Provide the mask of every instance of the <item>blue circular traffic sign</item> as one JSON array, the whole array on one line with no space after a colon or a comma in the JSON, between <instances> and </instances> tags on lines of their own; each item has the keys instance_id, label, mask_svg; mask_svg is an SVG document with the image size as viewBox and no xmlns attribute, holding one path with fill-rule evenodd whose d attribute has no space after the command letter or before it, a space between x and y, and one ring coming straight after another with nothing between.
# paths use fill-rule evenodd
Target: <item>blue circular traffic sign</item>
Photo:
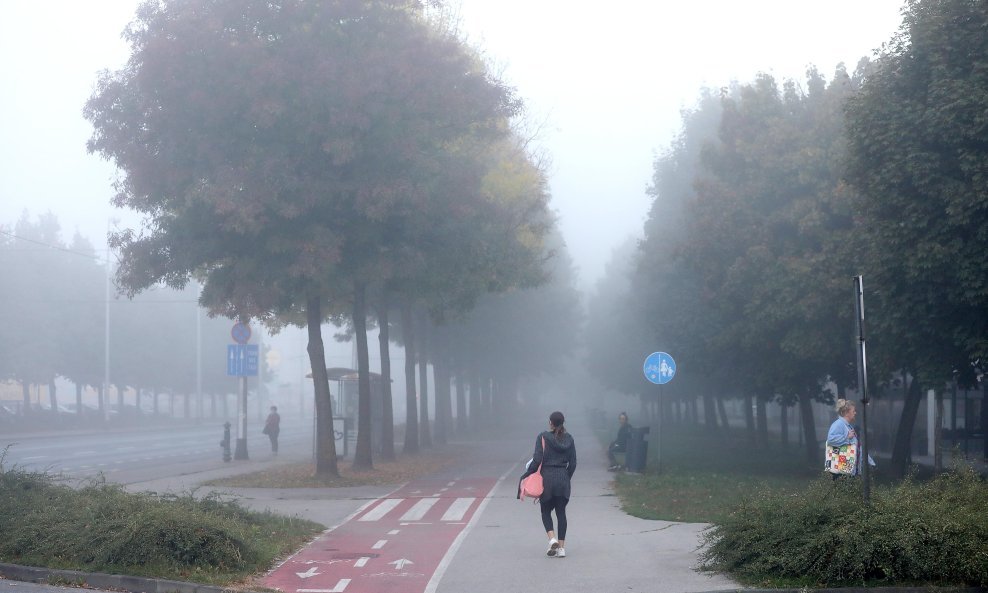
<instances>
[{"instance_id":1,"label":"blue circular traffic sign","mask_svg":"<svg viewBox=\"0 0 988 593\"><path fill-rule=\"evenodd\" d=\"M231 332L231 336L234 341L239 344L246 344L249 342L251 335L251 330L247 324L240 322L236 322L232 328Z\"/></svg>"},{"instance_id":2,"label":"blue circular traffic sign","mask_svg":"<svg viewBox=\"0 0 988 593\"><path fill-rule=\"evenodd\" d=\"M673 358L668 354L664 352L656 352L651 354L645 359L644 366L644 374L647 380L655 384L665 384L672 380L676 373L676 364Z\"/></svg>"}]
</instances>

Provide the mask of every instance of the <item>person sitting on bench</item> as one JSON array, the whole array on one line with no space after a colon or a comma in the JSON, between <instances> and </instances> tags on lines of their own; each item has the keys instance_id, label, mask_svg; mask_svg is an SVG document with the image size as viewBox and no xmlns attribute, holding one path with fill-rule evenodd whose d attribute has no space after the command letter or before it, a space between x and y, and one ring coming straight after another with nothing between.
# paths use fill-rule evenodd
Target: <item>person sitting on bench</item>
<instances>
[{"instance_id":1,"label":"person sitting on bench","mask_svg":"<svg viewBox=\"0 0 988 593\"><path fill-rule=\"evenodd\" d=\"M609 470L616 470L622 468L618 462L615 453L626 453L632 426L629 424L626 412L621 412L618 417L619 423L619 427L617 437L609 446L607 451L610 464Z\"/></svg>"}]
</instances>

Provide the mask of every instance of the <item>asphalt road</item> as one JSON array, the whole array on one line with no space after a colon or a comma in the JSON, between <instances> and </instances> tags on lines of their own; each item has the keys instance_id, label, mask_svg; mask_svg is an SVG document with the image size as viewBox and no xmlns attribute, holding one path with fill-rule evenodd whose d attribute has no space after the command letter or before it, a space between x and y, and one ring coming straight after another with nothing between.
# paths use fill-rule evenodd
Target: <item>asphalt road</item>
<instances>
[{"instance_id":1,"label":"asphalt road","mask_svg":"<svg viewBox=\"0 0 988 593\"><path fill-rule=\"evenodd\" d=\"M0 452L6 447L3 465L8 468L14 466L33 471L46 471L72 479L92 479L102 475L109 481L125 484L131 484L164 477L192 474L231 465L223 462L220 442L223 436L223 421L214 421L192 426L175 425L153 426L96 432L19 434L0 435ZM303 458L311 452L311 426L283 421L279 446L281 457ZM234 465L273 459L268 437L260 433L260 426L248 426L248 461L233 461ZM231 437L235 443L236 433L233 429Z\"/></svg>"}]
</instances>

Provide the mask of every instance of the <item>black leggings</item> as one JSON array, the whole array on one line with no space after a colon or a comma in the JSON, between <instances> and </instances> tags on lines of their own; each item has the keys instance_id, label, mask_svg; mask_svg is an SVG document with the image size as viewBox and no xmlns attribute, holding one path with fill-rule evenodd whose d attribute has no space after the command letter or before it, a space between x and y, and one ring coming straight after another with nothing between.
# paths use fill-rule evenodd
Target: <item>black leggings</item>
<instances>
[{"instance_id":1,"label":"black leggings","mask_svg":"<svg viewBox=\"0 0 988 593\"><path fill-rule=\"evenodd\" d=\"M566 509L568 502L568 498L556 496L548 500L540 500L542 520L546 531L553 531L553 522L551 512L555 510L558 523L557 538L560 540L565 540L567 528Z\"/></svg>"}]
</instances>

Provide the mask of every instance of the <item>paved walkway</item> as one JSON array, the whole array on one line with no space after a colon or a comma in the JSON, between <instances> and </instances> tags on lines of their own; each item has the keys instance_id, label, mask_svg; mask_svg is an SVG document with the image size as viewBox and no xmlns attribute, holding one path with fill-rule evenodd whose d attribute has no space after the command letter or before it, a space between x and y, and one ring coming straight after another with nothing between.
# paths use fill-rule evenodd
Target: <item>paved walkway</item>
<instances>
[{"instance_id":1,"label":"paved walkway","mask_svg":"<svg viewBox=\"0 0 988 593\"><path fill-rule=\"evenodd\" d=\"M283 564L284 580L263 583L291 593L349 593L397 591L443 593L558 590L570 593L609 591L672 592L735 590L737 585L723 576L695 572L696 552L703 525L636 519L621 512L613 492L604 454L590 430L572 422L579 458L568 515L567 559L549 559L537 505L515 499L517 478L545 421L538 419L515 434L449 444L462 449L463 454L454 465L422 481L440 487L435 493L413 485L395 493L396 486L323 489L225 489L251 508L301 516L334 528L306 551ZM186 491L198 483L236 471L225 469L129 485L129 490ZM0 580L0 592L36 593L17 583ZM420 501L419 509L425 507L418 521L406 514ZM442 521L459 504L460 521ZM359 521L376 507L380 521ZM384 534L362 533L373 526ZM434 530L424 524L440 524ZM440 492L444 484L452 491ZM317 575L324 575L316 587Z\"/></svg>"}]
</instances>

